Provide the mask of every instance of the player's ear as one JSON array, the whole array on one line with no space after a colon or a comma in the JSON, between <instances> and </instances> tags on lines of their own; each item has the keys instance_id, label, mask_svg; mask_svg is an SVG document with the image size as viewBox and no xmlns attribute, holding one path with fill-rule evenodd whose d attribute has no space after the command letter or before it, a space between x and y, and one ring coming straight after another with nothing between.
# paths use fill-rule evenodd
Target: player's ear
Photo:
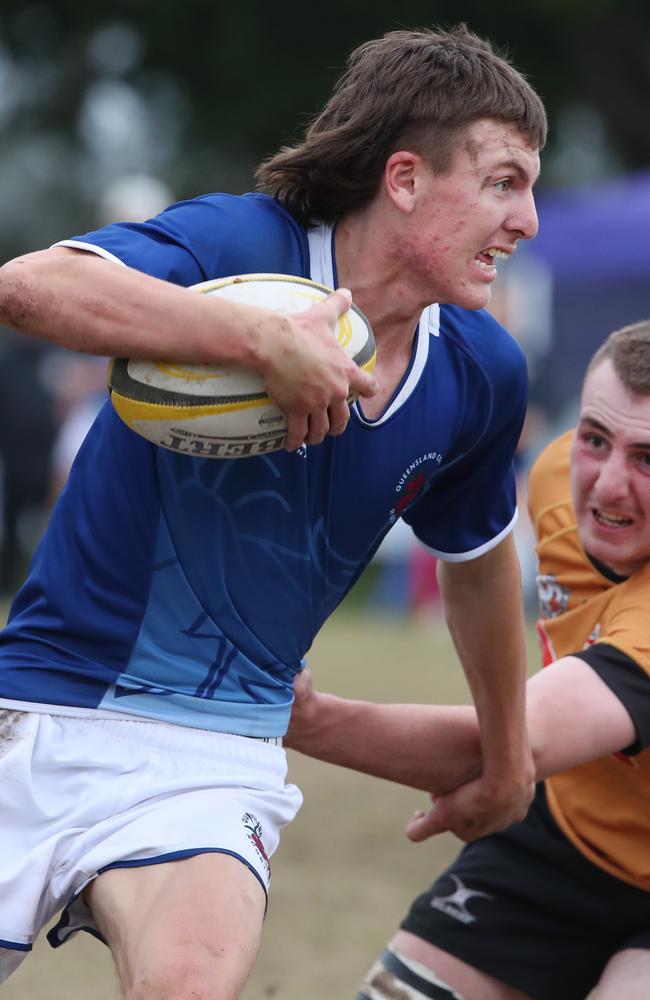
<instances>
[{"instance_id":1,"label":"player's ear","mask_svg":"<svg viewBox=\"0 0 650 1000\"><path fill-rule=\"evenodd\" d=\"M423 163L422 159L418 154L405 150L400 150L391 154L385 165L384 178L385 189L390 199L400 211L410 213L415 205L415 197L417 189L417 176L420 168Z\"/></svg>"}]
</instances>

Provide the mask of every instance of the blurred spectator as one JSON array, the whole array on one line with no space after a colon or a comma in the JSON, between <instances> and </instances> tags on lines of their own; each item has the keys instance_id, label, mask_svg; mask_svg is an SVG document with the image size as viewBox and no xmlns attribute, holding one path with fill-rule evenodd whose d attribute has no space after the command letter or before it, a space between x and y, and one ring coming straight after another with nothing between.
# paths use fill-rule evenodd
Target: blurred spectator
<instances>
[{"instance_id":1,"label":"blurred spectator","mask_svg":"<svg viewBox=\"0 0 650 1000\"><path fill-rule=\"evenodd\" d=\"M56 403L52 389L44 375L47 361L56 351L51 346L29 338L16 336L8 331L3 333L0 348L0 455L2 479L2 541L0 551L0 592L14 591L21 579L34 544L44 524L43 512L49 490L49 457L57 429Z\"/></svg>"},{"instance_id":2,"label":"blurred spectator","mask_svg":"<svg viewBox=\"0 0 650 1000\"><path fill-rule=\"evenodd\" d=\"M105 359L62 352L49 367L48 375L52 382L60 387L57 398L58 429L52 445L49 466L49 484L48 495L49 505L53 504L67 480L69 472L77 452L100 408L107 399L106 382L107 363Z\"/></svg>"},{"instance_id":3,"label":"blurred spectator","mask_svg":"<svg viewBox=\"0 0 650 1000\"><path fill-rule=\"evenodd\" d=\"M409 567L410 573L410 581L409 592L411 613L419 617L425 617L432 614L437 616L442 612L441 596L437 579L437 558L422 545L417 542L412 548Z\"/></svg>"},{"instance_id":4,"label":"blurred spectator","mask_svg":"<svg viewBox=\"0 0 650 1000\"><path fill-rule=\"evenodd\" d=\"M375 557L375 564L378 568L376 580L370 595L370 606L372 610L400 615L425 616L440 613L441 607L436 572L436 558L424 545L417 540L410 527L399 518L382 543Z\"/></svg>"},{"instance_id":5,"label":"blurred spectator","mask_svg":"<svg viewBox=\"0 0 650 1000\"><path fill-rule=\"evenodd\" d=\"M8 331L0 331L0 489L2 521L0 525L0 593L13 592L21 581L34 546L45 523L46 513L65 483L74 457L106 395L106 359L74 354L26 337L19 337ZM156 214L173 200L170 190L156 178L143 175L131 175L117 178L107 186L97 207L98 224L116 221L139 221Z\"/></svg>"}]
</instances>

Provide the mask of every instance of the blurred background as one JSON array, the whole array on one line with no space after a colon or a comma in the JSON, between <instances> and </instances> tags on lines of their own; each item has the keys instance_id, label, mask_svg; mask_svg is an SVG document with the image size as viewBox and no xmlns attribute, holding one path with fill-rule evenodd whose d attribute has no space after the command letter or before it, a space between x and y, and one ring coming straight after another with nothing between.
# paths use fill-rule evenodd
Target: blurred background
<instances>
[{"instance_id":1,"label":"blurred background","mask_svg":"<svg viewBox=\"0 0 650 1000\"><path fill-rule=\"evenodd\" d=\"M585 361L611 329L650 316L650 3L642 0L504 0L497 5L471 0L332 0L321 9L298 3L115 0L107 5L69 0L0 0L0 262L110 221L146 219L172 201L215 190L249 191L258 160L299 138L305 125L327 98L351 48L388 30L464 22L505 50L546 101L551 128L538 189L540 235L501 268L491 308L521 343L529 360L532 402L518 460L522 510L528 465L550 437L573 424ZM274 895L262 958L246 996L321 1000L353 996L358 979L395 926L411 898L456 851L452 837L413 849L401 836L404 823L421 796L302 759L292 761L292 775L305 789L307 805L287 833L274 870ZM24 576L26 562L89 423L105 395L105 360L75 356L0 330L0 591L6 600ZM439 616L433 561L397 526L349 601L320 635L312 657L320 685L344 694L390 700L466 701L467 692ZM54 958L43 944L7 988L7 1000L75 998L117 995L106 951L88 940L75 942ZM517 527L528 608L534 614L534 554L525 515Z\"/></svg>"},{"instance_id":2,"label":"blurred background","mask_svg":"<svg viewBox=\"0 0 650 1000\"><path fill-rule=\"evenodd\" d=\"M540 235L501 269L491 308L520 341L528 357L531 379L531 411L520 451L522 499L527 465L550 435L572 424L584 363L609 330L650 315L650 130L646 122L650 82L650 6L646 0L505 0L497 8L475 0L331 1L317 19L311 6L294 3L207 4L199 0L114 0L109 6L70 0L1 0L0 17L0 262L110 221L145 219L172 201L217 189L238 193L250 189L258 160L300 137L305 125L326 99L352 47L387 30L465 22L488 37L524 71L547 103L551 128L538 189ZM74 356L0 330L0 593L10 593L23 576L26 561L81 438L104 395L105 362ZM387 569L367 592L378 608L401 614L436 602L432 573L405 533L398 531L379 555ZM528 527L522 517L520 540L528 600L533 602Z\"/></svg>"},{"instance_id":3,"label":"blurred background","mask_svg":"<svg viewBox=\"0 0 650 1000\"><path fill-rule=\"evenodd\" d=\"M70 0L1 0L0 17L0 262L110 221L145 219L172 201L217 189L238 193L252 188L255 164L284 144L299 138L306 123L327 98L351 48L390 29L465 22L490 39L524 71L546 102L552 127L539 184L540 236L502 269L491 308L520 341L528 356L531 378L531 411L520 451L522 501L527 465L551 434L572 424L584 362L611 328L650 316L650 130L646 124L650 81L650 6L646 0L505 0L497 8L475 0L331 1L318 18L311 6L294 3L207 4L199 0L114 0L109 6ZM103 398L105 362L76 357L0 330L0 593L9 594L23 577L27 558L89 421ZM399 530L378 556L375 585L366 590L377 608L400 614L436 603L431 568ZM528 602L534 602L528 526L522 517L520 542Z\"/></svg>"}]
</instances>

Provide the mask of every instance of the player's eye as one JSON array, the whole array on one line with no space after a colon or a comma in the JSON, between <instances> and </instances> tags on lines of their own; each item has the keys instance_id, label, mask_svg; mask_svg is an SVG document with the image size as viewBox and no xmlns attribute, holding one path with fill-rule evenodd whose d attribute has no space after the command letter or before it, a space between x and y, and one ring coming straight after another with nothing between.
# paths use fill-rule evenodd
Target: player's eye
<instances>
[{"instance_id":1,"label":"player's eye","mask_svg":"<svg viewBox=\"0 0 650 1000\"><path fill-rule=\"evenodd\" d=\"M511 187L511 178L505 178L496 182L495 187L498 190L503 193L507 193Z\"/></svg>"}]
</instances>

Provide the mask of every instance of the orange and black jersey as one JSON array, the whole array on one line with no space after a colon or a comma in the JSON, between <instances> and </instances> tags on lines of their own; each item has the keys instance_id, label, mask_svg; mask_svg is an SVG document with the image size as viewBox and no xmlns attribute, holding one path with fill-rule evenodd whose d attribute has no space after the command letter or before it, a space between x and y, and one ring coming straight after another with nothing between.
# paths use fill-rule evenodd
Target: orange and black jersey
<instances>
[{"instance_id":1,"label":"orange and black jersey","mask_svg":"<svg viewBox=\"0 0 650 1000\"><path fill-rule=\"evenodd\" d=\"M545 665L570 654L585 659L624 704L636 726L637 741L624 752L557 774L546 782L549 805L562 831L589 860L625 881L650 891L650 749L650 665L650 562L628 578L621 578L589 556L580 544L571 498L569 467L572 431L551 443L534 464L529 480L529 508L537 539L541 617L538 627Z\"/></svg>"}]
</instances>

